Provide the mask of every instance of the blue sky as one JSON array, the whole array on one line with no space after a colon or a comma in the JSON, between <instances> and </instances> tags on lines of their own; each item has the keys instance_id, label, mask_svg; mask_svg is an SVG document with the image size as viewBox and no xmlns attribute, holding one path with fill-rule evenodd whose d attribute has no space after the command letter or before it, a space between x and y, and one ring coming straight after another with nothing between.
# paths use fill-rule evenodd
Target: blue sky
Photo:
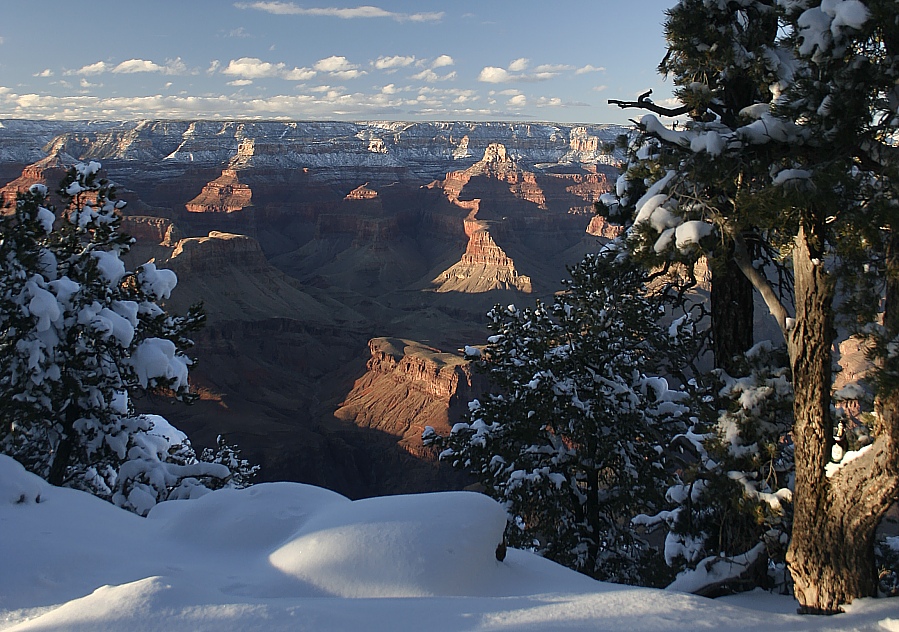
<instances>
[{"instance_id":1,"label":"blue sky","mask_svg":"<svg viewBox=\"0 0 899 632\"><path fill-rule=\"evenodd\" d=\"M93 0L82 3L59 0L31 0L4 7L0 24L0 117L137 119L234 118L320 120L521 120L620 124L635 114L607 106L608 98L631 98L651 87L658 102L670 96L670 86L654 70L664 54L663 13L675 0L551 0L479 0L429 1L386 0L370 6L329 0L264 1L186 0Z\"/></svg>"}]
</instances>

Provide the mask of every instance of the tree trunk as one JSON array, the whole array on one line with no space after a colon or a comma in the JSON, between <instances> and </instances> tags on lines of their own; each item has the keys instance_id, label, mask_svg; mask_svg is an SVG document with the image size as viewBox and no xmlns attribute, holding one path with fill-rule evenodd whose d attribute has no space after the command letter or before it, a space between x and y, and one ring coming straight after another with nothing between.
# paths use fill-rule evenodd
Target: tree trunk
<instances>
[{"instance_id":1,"label":"tree trunk","mask_svg":"<svg viewBox=\"0 0 899 632\"><path fill-rule=\"evenodd\" d=\"M66 474L71 460L74 443L74 425L77 418L77 412L73 405L69 405L64 413L63 428L48 472L47 481L54 486L62 486L66 479Z\"/></svg>"},{"instance_id":2,"label":"tree trunk","mask_svg":"<svg viewBox=\"0 0 899 632\"><path fill-rule=\"evenodd\" d=\"M786 558L795 584L795 593L803 612L836 613L845 601L847 570L842 562L846 534L830 521L829 482L825 475L825 466L829 459L832 442L832 421L830 416L831 348L833 337L833 283L821 262L814 258L809 246L810 236L801 228L792 253L795 279L795 325L787 332L794 391L794 419L795 475L793 536Z\"/></svg>"},{"instance_id":3,"label":"tree trunk","mask_svg":"<svg viewBox=\"0 0 899 632\"><path fill-rule=\"evenodd\" d=\"M754 289L752 284L733 259L733 243L724 260L711 265L711 281L710 296L713 352L715 366L733 375L734 357L740 356L754 345Z\"/></svg>"},{"instance_id":4,"label":"tree trunk","mask_svg":"<svg viewBox=\"0 0 899 632\"><path fill-rule=\"evenodd\" d=\"M813 260L805 232L800 230L793 253L796 305L796 325L788 335L795 397L794 404L795 485L793 534L787 558L802 613L833 614L854 599L876 595L876 571L874 557L874 543L877 526L899 490L899 463L896 456L899 443L899 392L891 393L880 399L881 424L875 444L863 455L850 462L828 479L824 468L830 460L833 428L829 413L830 406L833 284L822 264ZM898 287L894 279L888 288L886 324L888 328L899 326L899 306L896 302ZM899 260L894 246L887 258Z\"/></svg>"}]
</instances>

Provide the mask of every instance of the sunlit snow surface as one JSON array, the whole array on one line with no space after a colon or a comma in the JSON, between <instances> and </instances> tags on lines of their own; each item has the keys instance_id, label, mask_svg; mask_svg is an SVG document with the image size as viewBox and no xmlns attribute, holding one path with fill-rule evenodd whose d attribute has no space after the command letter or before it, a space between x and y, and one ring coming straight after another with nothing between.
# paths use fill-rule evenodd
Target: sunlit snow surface
<instances>
[{"instance_id":1,"label":"sunlit snow surface","mask_svg":"<svg viewBox=\"0 0 899 632\"><path fill-rule=\"evenodd\" d=\"M798 617L793 600L761 593L714 601L676 592L629 588L596 582L526 552L510 550L502 563L493 555L504 525L503 509L482 495L463 492L377 498L352 502L336 493L305 485L288 483L261 484L245 490L221 490L195 500L161 503L144 519L80 492L51 487L0 454L0 630L195 630L422 631L679 630L899 630L899 600L862 600L846 614L828 618Z\"/></svg>"}]
</instances>

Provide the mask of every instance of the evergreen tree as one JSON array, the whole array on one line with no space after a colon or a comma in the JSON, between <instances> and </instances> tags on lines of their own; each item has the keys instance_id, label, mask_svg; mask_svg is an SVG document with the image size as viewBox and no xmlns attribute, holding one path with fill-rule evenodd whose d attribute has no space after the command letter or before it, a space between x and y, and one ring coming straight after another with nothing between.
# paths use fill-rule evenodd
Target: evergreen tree
<instances>
[{"instance_id":1,"label":"evergreen tree","mask_svg":"<svg viewBox=\"0 0 899 632\"><path fill-rule=\"evenodd\" d=\"M505 539L513 546L532 549L549 558L597 578L628 583L651 582L648 560L653 551L629 523L637 512L658 509L666 473L656 446L685 426L687 392L670 388L666 380L658 376L664 369L682 371L683 365L665 366L666 351L692 338L689 319L680 318L667 331L658 325L660 307L645 294L645 271L626 258L618 260L612 250L587 258L570 271L571 279L550 308L539 304L534 309L496 308L490 313L492 335L478 362L489 378L494 390L483 399L471 402L468 421L455 425L448 437L438 437L431 428L424 433L426 442L443 447L440 458L475 474L491 496L506 504L510 517Z\"/></svg>"},{"instance_id":2,"label":"evergreen tree","mask_svg":"<svg viewBox=\"0 0 899 632\"><path fill-rule=\"evenodd\" d=\"M119 256L128 250L133 240L118 231L121 219L114 189L100 175L98 162L73 166L61 184L60 194L66 205L58 218L47 203L47 187L36 185L17 197L15 212L2 218L0 248L0 448L51 483L86 490L144 515L160 499L191 496L208 488L226 484L232 474L226 464L199 462L186 436L172 428L162 417L135 416L129 390L165 389L184 402L192 400L187 378L192 361L184 354L192 343L187 335L202 324L204 316L198 306L183 316L168 315L157 302L168 297L177 282L174 273L148 263L129 273Z\"/></svg>"},{"instance_id":3,"label":"evergreen tree","mask_svg":"<svg viewBox=\"0 0 899 632\"><path fill-rule=\"evenodd\" d=\"M873 448L844 467L829 470L835 425L831 413L831 371L838 283L853 321L887 341L899 332L894 291L896 284L892 227L896 196L895 135L899 102L894 82L899 70L897 5L887 0L847 0L715 3L683 0L678 6L731 12L720 22L709 22L720 32L745 30L755 15L776 11L784 37L749 55L736 56L737 65L760 75L771 73L770 94L742 108L734 126L711 103L705 116L696 116L684 131L668 128L650 115L640 121L646 136L643 157L671 156L650 187L652 194L635 201L631 244L637 249L665 253L705 236L733 238L735 262L759 292L782 331L789 357L794 396L795 481L792 536L787 559L803 612L837 612L841 604L874 593L873 538L877 524L899 488L899 396L886 387L879 391L880 415ZM778 285L756 263L748 247L747 228L758 243L788 260L794 284ZM880 268L886 273L885 331L870 324L876 300L858 300L859 288L873 287L865 275ZM697 75L690 92L713 95L714 82ZM696 58L707 52L700 40L684 54ZM890 353L880 354L881 375L890 374Z\"/></svg>"}]
</instances>

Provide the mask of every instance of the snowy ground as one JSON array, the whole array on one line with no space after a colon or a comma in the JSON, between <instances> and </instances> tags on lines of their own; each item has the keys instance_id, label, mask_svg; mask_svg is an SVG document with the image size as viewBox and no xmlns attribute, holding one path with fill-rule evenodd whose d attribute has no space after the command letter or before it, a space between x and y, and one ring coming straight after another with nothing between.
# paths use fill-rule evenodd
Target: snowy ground
<instances>
[{"instance_id":1,"label":"snowy ground","mask_svg":"<svg viewBox=\"0 0 899 632\"><path fill-rule=\"evenodd\" d=\"M294 483L261 484L245 490L216 491L198 500L162 503L144 519L80 492L51 487L0 454L0 630L193 630L426 631L682 630L899 630L899 600L861 600L840 616L825 618L795 616L793 600L761 592L715 601L675 592L630 588L596 582L524 551L511 550L503 563L493 555L505 522L503 510L485 496L464 492L378 498L352 502L334 492Z\"/></svg>"}]
</instances>

